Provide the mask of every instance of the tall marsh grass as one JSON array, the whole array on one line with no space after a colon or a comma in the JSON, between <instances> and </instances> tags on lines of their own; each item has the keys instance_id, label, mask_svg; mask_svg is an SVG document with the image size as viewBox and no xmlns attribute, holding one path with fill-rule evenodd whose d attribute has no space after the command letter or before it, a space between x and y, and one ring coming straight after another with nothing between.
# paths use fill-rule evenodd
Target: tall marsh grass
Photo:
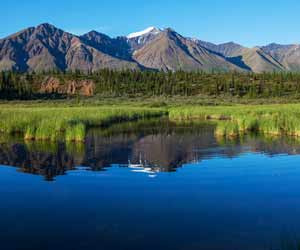
<instances>
[{"instance_id":1,"label":"tall marsh grass","mask_svg":"<svg viewBox=\"0 0 300 250\"><path fill-rule=\"evenodd\" d=\"M166 112L158 109L150 108L132 108L128 107L124 108L108 107L57 107L53 108L47 107L9 107L5 106L2 110L0 106L0 132L7 134L22 134L26 140L44 140L55 141L59 140L74 141L84 141L87 127L96 126L108 126L114 123L161 116L165 115Z\"/></svg>"},{"instance_id":2,"label":"tall marsh grass","mask_svg":"<svg viewBox=\"0 0 300 250\"><path fill-rule=\"evenodd\" d=\"M216 132L216 136L235 137L249 132L262 133L275 136L281 135L298 136L300 137L300 104L289 104L285 105L259 105L248 106L244 105L234 106L200 107L196 107L192 106L171 108L169 111L169 115L170 119L175 121L190 120L212 120L217 123Z\"/></svg>"},{"instance_id":3,"label":"tall marsh grass","mask_svg":"<svg viewBox=\"0 0 300 250\"><path fill-rule=\"evenodd\" d=\"M215 132L218 137L237 137L249 133L261 133L274 136L281 135L287 135L300 137L300 104L287 104L285 105L248 105L226 106L179 106L160 109L143 107L143 108L124 106L118 107L114 106L88 107L38 107L0 106L0 131L4 134L18 134L23 135L26 140L43 140L56 141L60 140L71 141L84 141L87 128L96 126L99 127L105 127L122 122L127 122L149 118L163 116L169 114L170 121L179 122L208 121L213 121L216 128Z\"/></svg>"}]
</instances>

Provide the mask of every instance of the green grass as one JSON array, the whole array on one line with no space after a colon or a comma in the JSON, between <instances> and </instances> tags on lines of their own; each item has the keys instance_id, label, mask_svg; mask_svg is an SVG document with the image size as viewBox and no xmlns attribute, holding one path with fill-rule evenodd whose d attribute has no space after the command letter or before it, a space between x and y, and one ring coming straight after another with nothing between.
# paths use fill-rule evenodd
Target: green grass
<instances>
[{"instance_id":1,"label":"green grass","mask_svg":"<svg viewBox=\"0 0 300 250\"><path fill-rule=\"evenodd\" d=\"M71 126L67 128L65 137L66 139L66 141L83 142L84 142L85 138L85 134L86 128L85 124L81 123L77 123L73 125L69 125Z\"/></svg>"},{"instance_id":2,"label":"green grass","mask_svg":"<svg viewBox=\"0 0 300 250\"><path fill-rule=\"evenodd\" d=\"M59 140L74 141L84 141L87 128L95 126L99 127L108 126L112 124L117 123L165 115L165 111L153 108L145 108L123 107L119 108L113 107L54 107L31 107L9 106L0 106L0 132L7 134L22 134L25 140L44 140L55 141Z\"/></svg>"},{"instance_id":3,"label":"green grass","mask_svg":"<svg viewBox=\"0 0 300 250\"><path fill-rule=\"evenodd\" d=\"M204 120L213 121L217 124L216 131L216 135L219 136L233 137L250 132L263 133L276 136L281 135L300 136L300 104L286 104L284 105L248 105L207 107L203 106L196 106L174 107L169 109L169 118L174 121L191 120Z\"/></svg>"},{"instance_id":4,"label":"green grass","mask_svg":"<svg viewBox=\"0 0 300 250\"><path fill-rule=\"evenodd\" d=\"M50 104L30 104L26 103L10 104L4 104L0 105L0 131L4 134L20 134L27 140L43 140L56 141L60 140L80 142L84 141L87 129L94 127L108 127L114 124L161 116L168 114L170 121L178 123L201 121L212 122L216 128L215 132L217 137L237 137L249 133L261 133L273 136L286 135L291 136L300 137L300 104L247 105L221 106L212 106L190 105L177 103L175 104L165 103L158 105L145 104L144 102L128 103L118 104L118 99L114 105L84 106L72 106L64 105L52 107Z\"/></svg>"}]
</instances>

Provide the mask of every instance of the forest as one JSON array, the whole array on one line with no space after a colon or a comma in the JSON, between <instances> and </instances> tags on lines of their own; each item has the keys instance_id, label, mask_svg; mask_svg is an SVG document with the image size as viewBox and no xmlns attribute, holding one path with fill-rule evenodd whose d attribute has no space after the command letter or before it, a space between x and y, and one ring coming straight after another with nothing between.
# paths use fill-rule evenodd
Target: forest
<instances>
[{"instance_id":1,"label":"forest","mask_svg":"<svg viewBox=\"0 0 300 250\"><path fill-rule=\"evenodd\" d=\"M267 98L296 96L300 96L300 73L284 72L262 73L258 74L254 73L248 73L230 72L226 73L216 72L186 72L182 71L172 72L140 71L116 71L105 69L96 72L84 73L79 71L71 72L64 72L56 71L36 73L37 72L21 73L9 71L0 73L0 99L37 99L41 98L40 87L45 78L50 77L56 77L62 85L69 80L90 80L94 82L95 86L95 95L114 97L142 97L165 96L181 96L185 97L202 95L215 96L232 96L244 98Z\"/></svg>"}]
</instances>

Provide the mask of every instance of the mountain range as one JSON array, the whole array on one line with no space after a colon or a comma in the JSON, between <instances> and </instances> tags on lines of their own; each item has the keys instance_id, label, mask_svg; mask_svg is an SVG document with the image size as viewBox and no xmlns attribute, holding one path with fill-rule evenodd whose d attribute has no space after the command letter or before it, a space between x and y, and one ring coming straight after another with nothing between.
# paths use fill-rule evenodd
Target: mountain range
<instances>
[{"instance_id":1,"label":"mountain range","mask_svg":"<svg viewBox=\"0 0 300 250\"><path fill-rule=\"evenodd\" d=\"M13 70L22 72L31 71L46 71L55 69L62 70L79 70L87 72L95 71L106 68L118 70L126 69L139 70L149 69L153 70L170 71L184 70L189 71L234 71L251 72L292 71L300 71L300 45L282 45L273 43L265 46L250 48L231 42L217 45L197 39L185 37L170 28L162 29L151 27L143 31L123 36L112 38L104 34L95 31L79 36L66 32L48 23L44 23L35 27L31 27L18 32L0 40L0 71Z\"/></svg>"}]
</instances>

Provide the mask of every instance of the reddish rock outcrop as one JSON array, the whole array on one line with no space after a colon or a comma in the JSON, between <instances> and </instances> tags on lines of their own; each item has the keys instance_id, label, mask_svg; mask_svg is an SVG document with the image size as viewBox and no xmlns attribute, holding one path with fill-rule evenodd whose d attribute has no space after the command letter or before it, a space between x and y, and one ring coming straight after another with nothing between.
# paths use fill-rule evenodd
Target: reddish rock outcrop
<instances>
[{"instance_id":1,"label":"reddish rock outcrop","mask_svg":"<svg viewBox=\"0 0 300 250\"><path fill-rule=\"evenodd\" d=\"M95 85L93 81L91 80L71 80L63 82L62 82L57 78L53 77L49 77L44 80L45 81L41 84L40 93L54 94L52 93L71 95L76 95L78 94L84 96L93 96L95 91Z\"/></svg>"},{"instance_id":2,"label":"reddish rock outcrop","mask_svg":"<svg viewBox=\"0 0 300 250\"><path fill-rule=\"evenodd\" d=\"M93 96L94 94L95 89L95 85L93 81L89 80L74 81L74 80L72 81L70 81L66 84L68 85L67 94L72 95L79 94L85 96Z\"/></svg>"},{"instance_id":3,"label":"reddish rock outcrop","mask_svg":"<svg viewBox=\"0 0 300 250\"><path fill-rule=\"evenodd\" d=\"M60 85L60 83L59 79L52 77L48 77L50 78L46 78L44 82L42 84L40 90L41 93L58 93L62 94L64 91Z\"/></svg>"}]
</instances>

